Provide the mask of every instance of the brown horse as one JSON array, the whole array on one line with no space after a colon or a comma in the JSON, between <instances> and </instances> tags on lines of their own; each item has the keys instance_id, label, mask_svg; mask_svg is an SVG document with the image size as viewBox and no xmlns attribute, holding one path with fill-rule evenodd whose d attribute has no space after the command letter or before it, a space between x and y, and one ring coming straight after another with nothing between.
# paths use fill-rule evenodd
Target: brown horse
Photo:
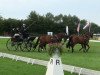
<instances>
[{"instance_id":1,"label":"brown horse","mask_svg":"<svg viewBox=\"0 0 100 75\"><path fill-rule=\"evenodd\" d=\"M39 37L38 37L37 41L34 47L35 49L37 46L39 41L39 45L38 49L39 53L42 48L43 49L46 49L46 45L50 43L56 43L57 42L57 38L55 36L49 35L43 35ZM41 48L41 49L40 49L40 48Z\"/></svg>"},{"instance_id":2,"label":"brown horse","mask_svg":"<svg viewBox=\"0 0 100 75\"><path fill-rule=\"evenodd\" d=\"M57 39L58 43L59 42L63 41L61 40L64 39L64 43L65 43L69 36L68 37L67 33L59 33L54 35Z\"/></svg>"},{"instance_id":3,"label":"brown horse","mask_svg":"<svg viewBox=\"0 0 100 75\"><path fill-rule=\"evenodd\" d=\"M90 47L88 43L89 43L90 36L91 37L93 37L93 33L87 33L79 36L77 35L71 35L69 38L69 40L66 46L68 47L66 48L70 47L69 48L71 47L72 49L72 53L74 50L74 46L77 44L81 44L82 48L80 50L84 48L84 50L82 51L87 52L88 51ZM86 50L86 45L88 48Z\"/></svg>"},{"instance_id":4,"label":"brown horse","mask_svg":"<svg viewBox=\"0 0 100 75\"><path fill-rule=\"evenodd\" d=\"M41 49L46 49L46 44L53 43L60 43L62 40L63 38L65 43L67 39L68 37L69 36L65 33L59 33L55 35L50 36L52 35L41 35L37 40L36 44L34 46L34 50L37 46L39 41L39 47L38 51L39 51L41 47Z\"/></svg>"}]
</instances>

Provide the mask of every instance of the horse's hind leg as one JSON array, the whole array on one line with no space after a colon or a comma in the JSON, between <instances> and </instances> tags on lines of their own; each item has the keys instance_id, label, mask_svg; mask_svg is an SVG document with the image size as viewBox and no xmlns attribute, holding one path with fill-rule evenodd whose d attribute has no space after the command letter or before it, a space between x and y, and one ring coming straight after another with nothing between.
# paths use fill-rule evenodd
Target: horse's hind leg
<instances>
[{"instance_id":1,"label":"horse's hind leg","mask_svg":"<svg viewBox=\"0 0 100 75\"><path fill-rule=\"evenodd\" d=\"M40 52L40 44L38 47L38 52Z\"/></svg>"},{"instance_id":2,"label":"horse's hind leg","mask_svg":"<svg viewBox=\"0 0 100 75\"><path fill-rule=\"evenodd\" d=\"M47 44L43 45L43 50L47 51L46 50L46 45Z\"/></svg>"},{"instance_id":3,"label":"horse's hind leg","mask_svg":"<svg viewBox=\"0 0 100 75\"><path fill-rule=\"evenodd\" d=\"M43 48L43 45L40 43L38 47L38 52L41 52Z\"/></svg>"},{"instance_id":4,"label":"horse's hind leg","mask_svg":"<svg viewBox=\"0 0 100 75\"><path fill-rule=\"evenodd\" d=\"M70 50L70 46L67 42L66 47L67 48L69 48Z\"/></svg>"},{"instance_id":5,"label":"horse's hind leg","mask_svg":"<svg viewBox=\"0 0 100 75\"><path fill-rule=\"evenodd\" d=\"M88 48L86 51L87 53L90 47L88 44L86 45Z\"/></svg>"},{"instance_id":6,"label":"horse's hind leg","mask_svg":"<svg viewBox=\"0 0 100 75\"><path fill-rule=\"evenodd\" d=\"M83 47L84 46L83 52L86 52L86 45L84 43Z\"/></svg>"},{"instance_id":7,"label":"horse's hind leg","mask_svg":"<svg viewBox=\"0 0 100 75\"><path fill-rule=\"evenodd\" d=\"M74 51L73 46L72 48L72 54Z\"/></svg>"},{"instance_id":8,"label":"horse's hind leg","mask_svg":"<svg viewBox=\"0 0 100 75\"><path fill-rule=\"evenodd\" d=\"M84 47L81 43L82 48L78 50L81 51Z\"/></svg>"},{"instance_id":9,"label":"horse's hind leg","mask_svg":"<svg viewBox=\"0 0 100 75\"><path fill-rule=\"evenodd\" d=\"M33 45L33 51L37 49L36 48L38 44L34 44L36 45Z\"/></svg>"}]
</instances>

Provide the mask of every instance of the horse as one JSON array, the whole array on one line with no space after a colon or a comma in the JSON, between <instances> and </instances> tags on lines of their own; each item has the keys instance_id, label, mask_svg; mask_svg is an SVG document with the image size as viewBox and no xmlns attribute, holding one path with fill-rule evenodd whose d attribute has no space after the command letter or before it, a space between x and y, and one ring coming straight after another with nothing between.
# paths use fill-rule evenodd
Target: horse
<instances>
[{"instance_id":1,"label":"horse","mask_svg":"<svg viewBox=\"0 0 100 75\"><path fill-rule=\"evenodd\" d=\"M63 39L64 39L64 43L63 44L65 43L69 36L68 37L67 33L60 33L53 35L58 39L56 40L60 43L62 40Z\"/></svg>"},{"instance_id":2,"label":"horse","mask_svg":"<svg viewBox=\"0 0 100 75\"><path fill-rule=\"evenodd\" d=\"M47 50L46 49L46 45L50 43L56 43L57 42L57 38L55 36L51 35L43 35L39 36L35 45L34 44L34 48L35 50L38 44L39 41L39 45L38 50L40 53L40 48L43 49Z\"/></svg>"},{"instance_id":3,"label":"horse","mask_svg":"<svg viewBox=\"0 0 100 75\"><path fill-rule=\"evenodd\" d=\"M35 50L38 44L39 41L40 43L39 44L39 48L44 49L46 50L46 44L53 43L61 43L62 39L64 39L64 43L65 43L68 37L69 36L65 33L57 33L59 34L51 35L41 35L37 40L36 45L35 43L34 48ZM39 51L40 49L37 50Z\"/></svg>"},{"instance_id":4,"label":"horse","mask_svg":"<svg viewBox=\"0 0 100 75\"><path fill-rule=\"evenodd\" d=\"M69 40L67 44L66 45L67 48L71 48L70 47L72 48L72 52L74 52L74 46L77 44L81 44L82 47L79 51L84 48L83 52L84 50L84 52L88 52L88 51L90 47L88 43L89 43L89 39L93 37L93 33L86 33L84 34L79 36L77 35L71 35L69 38ZM86 50L86 45L88 48Z\"/></svg>"}]
</instances>

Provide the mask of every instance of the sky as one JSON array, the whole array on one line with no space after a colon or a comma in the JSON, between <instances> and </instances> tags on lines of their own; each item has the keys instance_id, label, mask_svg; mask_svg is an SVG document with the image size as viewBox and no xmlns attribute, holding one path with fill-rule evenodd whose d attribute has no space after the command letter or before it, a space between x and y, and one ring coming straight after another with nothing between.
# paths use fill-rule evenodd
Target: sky
<instances>
[{"instance_id":1,"label":"sky","mask_svg":"<svg viewBox=\"0 0 100 75\"><path fill-rule=\"evenodd\" d=\"M99 25L100 27L100 0L0 0L0 15L5 18L9 18L22 19L26 19L30 13L31 11L35 11L39 14L41 15L45 15L46 13L50 12L55 15L59 15L60 13L64 15L69 15L69 14L73 16L73 15L77 15L76 16L81 19L86 19L88 21L93 22Z\"/></svg>"}]
</instances>

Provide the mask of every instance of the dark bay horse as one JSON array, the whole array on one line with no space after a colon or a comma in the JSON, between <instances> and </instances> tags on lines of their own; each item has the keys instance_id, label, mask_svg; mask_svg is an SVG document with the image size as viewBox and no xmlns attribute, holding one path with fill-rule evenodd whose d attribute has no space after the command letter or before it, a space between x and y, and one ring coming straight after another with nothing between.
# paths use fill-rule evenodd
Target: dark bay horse
<instances>
[{"instance_id":1,"label":"dark bay horse","mask_svg":"<svg viewBox=\"0 0 100 75\"><path fill-rule=\"evenodd\" d=\"M56 43L57 42L57 38L55 36L49 35L43 35L39 36L35 45L34 48L36 48L39 43L38 51L40 52L40 50L43 49L47 50L46 49L46 45L50 43ZM40 49L40 48L41 48L41 49Z\"/></svg>"},{"instance_id":2,"label":"dark bay horse","mask_svg":"<svg viewBox=\"0 0 100 75\"><path fill-rule=\"evenodd\" d=\"M69 36L68 37L67 33L59 33L54 35L57 39L57 40L60 44L63 38L64 39L64 43L65 43Z\"/></svg>"},{"instance_id":3,"label":"dark bay horse","mask_svg":"<svg viewBox=\"0 0 100 75\"><path fill-rule=\"evenodd\" d=\"M39 48L43 49L46 49L46 45L50 43L61 43L61 42L63 38L65 43L68 37L69 36L65 33L57 33L59 34L51 35L43 35L39 36L35 45L34 46L34 50L36 48L38 44L39 44ZM37 50L39 51L40 49ZM38 43L38 42L39 42L39 43Z\"/></svg>"},{"instance_id":4,"label":"dark bay horse","mask_svg":"<svg viewBox=\"0 0 100 75\"><path fill-rule=\"evenodd\" d=\"M80 50L84 48L84 50L82 51L87 52L88 51L90 47L89 44L89 40L92 36L93 38L93 33L86 33L84 34L79 36L77 35L71 35L69 38L69 40L66 46L68 48L72 47L70 48L72 48L72 52L74 52L74 46L77 44L81 44L82 48ZM87 49L85 48L88 47Z\"/></svg>"}]
</instances>

